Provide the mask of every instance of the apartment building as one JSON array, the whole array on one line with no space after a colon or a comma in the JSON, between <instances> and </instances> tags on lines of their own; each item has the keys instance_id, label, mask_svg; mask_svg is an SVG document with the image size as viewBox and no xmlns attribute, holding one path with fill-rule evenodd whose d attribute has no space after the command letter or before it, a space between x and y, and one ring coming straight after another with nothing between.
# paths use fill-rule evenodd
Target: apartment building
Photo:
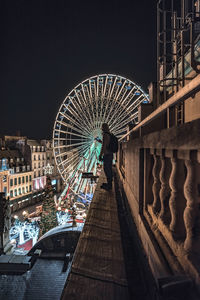
<instances>
[{"instance_id":1,"label":"apartment building","mask_svg":"<svg viewBox=\"0 0 200 300\"><path fill-rule=\"evenodd\" d=\"M31 166L27 163L22 155L19 150L15 150L1 149L0 152L0 192L4 192L6 197L9 197L11 202L11 206L16 202L23 202L28 201L29 197L32 193L32 185L33 171L31 170Z\"/></svg>"}]
</instances>

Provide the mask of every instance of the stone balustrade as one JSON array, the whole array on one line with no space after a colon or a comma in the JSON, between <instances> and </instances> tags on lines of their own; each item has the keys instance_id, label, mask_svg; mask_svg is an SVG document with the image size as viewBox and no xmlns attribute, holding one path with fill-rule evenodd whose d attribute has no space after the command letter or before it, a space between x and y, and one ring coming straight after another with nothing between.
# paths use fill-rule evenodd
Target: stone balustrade
<instances>
[{"instance_id":1,"label":"stone balustrade","mask_svg":"<svg viewBox=\"0 0 200 300\"><path fill-rule=\"evenodd\" d=\"M119 153L118 160L118 168L122 181L123 187L131 209L133 217L137 226L146 252L153 269L157 276L163 276L164 272L161 266L163 262L161 258L161 252L174 274L181 273L187 274L193 278L200 288L200 139L197 134L200 128L200 120L193 121L178 128L165 129L159 132L155 132L139 138L133 138L126 142L120 147L120 151L123 151L123 155ZM152 240L151 233L159 246L157 249ZM123 174L121 175L119 170L123 170ZM119 159L123 156L123 161Z\"/></svg>"},{"instance_id":2,"label":"stone balustrade","mask_svg":"<svg viewBox=\"0 0 200 300\"><path fill-rule=\"evenodd\" d=\"M200 224L198 221L200 216L199 211L200 201L200 197L198 189L200 182L200 161L197 160L197 151L183 150L172 150L168 151L163 149L150 149L149 159L152 160L152 172L153 182L152 186L147 188L152 188L153 198L153 202L147 205L146 210L150 216L150 223L153 222L157 226L176 256L180 256L180 251L184 255L188 253L199 253L200 249L200 227L198 228Z\"/></svg>"}]
</instances>

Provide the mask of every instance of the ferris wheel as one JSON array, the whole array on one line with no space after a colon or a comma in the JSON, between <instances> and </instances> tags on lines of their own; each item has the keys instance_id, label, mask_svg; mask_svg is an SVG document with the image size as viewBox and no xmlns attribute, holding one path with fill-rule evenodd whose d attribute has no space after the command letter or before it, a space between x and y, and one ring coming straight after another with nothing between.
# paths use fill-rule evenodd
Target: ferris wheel
<instances>
[{"instance_id":1,"label":"ferris wheel","mask_svg":"<svg viewBox=\"0 0 200 300\"><path fill-rule=\"evenodd\" d=\"M91 77L78 84L67 96L62 103L57 114L53 131L53 147L56 164L62 178L66 186L65 192L70 190L76 193L80 193L84 194L93 192L92 185L88 183L87 179L82 179L82 172L93 172L94 176L98 172L97 163L97 157L99 157L101 145L94 139L97 137L101 138L101 126L103 122L109 125L111 132L119 138L125 133L127 124L131 123L136 124L138 121L138 107L141 103L145 103L149 102L148 95L136 84L132 81L121 76L110 74L103 74Z\"/></svg>"}]
</instances>

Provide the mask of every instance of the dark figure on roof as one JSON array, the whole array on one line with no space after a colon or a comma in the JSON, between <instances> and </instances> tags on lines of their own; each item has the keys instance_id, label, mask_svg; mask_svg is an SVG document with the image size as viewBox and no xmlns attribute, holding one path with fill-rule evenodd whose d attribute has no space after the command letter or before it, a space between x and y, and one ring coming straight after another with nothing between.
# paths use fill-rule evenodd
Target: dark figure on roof
<instances>
[{"instance_id":1,"label":"dark figure on roof","mask_svg":"<svg viewBox=\"0 0 200 300\"><path fill-rule=\"evenodd\" d=\"M113 152L110 151L109 148L110 143L111 135L108 124L107 123L103 123L102 126L102 134L103 138L101 150L99 158L100 161L103 161L103 165L105 174L107 179L107 183L103 183L101 187L102 188L108 191L112 189L112 183L113 175L112 170Z\"/></svg>"}]
</instances>

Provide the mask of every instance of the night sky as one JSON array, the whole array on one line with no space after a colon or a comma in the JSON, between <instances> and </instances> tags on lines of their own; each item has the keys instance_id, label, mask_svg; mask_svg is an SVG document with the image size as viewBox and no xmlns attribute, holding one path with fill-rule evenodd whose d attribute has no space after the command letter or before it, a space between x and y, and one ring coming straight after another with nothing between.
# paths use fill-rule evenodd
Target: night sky
<instances>
[{"instance_id":1,"label":"night sky","mask_svg":"<svg viewBox=\"0 0 200 300\"><path fill-rule=\"evenodd\" d=\"M150 82L156 80L156 0L104 0L100 1L68 0L1 0L0 4L1 42L0 52L1 62L1 97L0 134L14 134L18 131L30 138L40 139L45 138L51 138L54 121L60 105L68 93L79 83L90 76L105 73L111 73L121 75L136 82L147 92L147 88Z\"/></svg>"}]
</instances>

